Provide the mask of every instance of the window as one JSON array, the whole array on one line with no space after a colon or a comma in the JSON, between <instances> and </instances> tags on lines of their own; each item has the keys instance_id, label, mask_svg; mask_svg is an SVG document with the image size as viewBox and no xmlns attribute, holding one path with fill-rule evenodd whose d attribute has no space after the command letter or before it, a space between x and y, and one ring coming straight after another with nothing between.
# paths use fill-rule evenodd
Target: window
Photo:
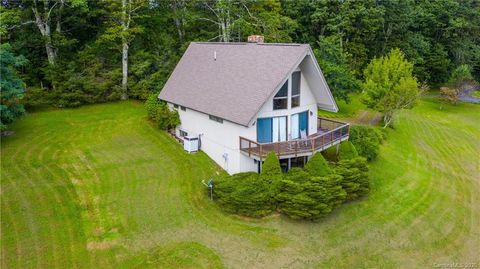
<instances>
[{"instance_id":1,"label":"window","mask_svg":"<svg viewBox=\"0 0 480 269\"><path fill-rule=\"evenodd\" d=\"M172 106L176 109L178 109L180 107L176 104L175 104Z\"/></svg>"},{"instance_id":2,"label":"window","mask_svg":"<svg viewBox=\"0 0 480 269\"><path fill-rule=\"evenodd\" d=\"M300 104L300 87L301 75L300 71L295 71L297 72L293 72L292 77L292 83L291 87L292 87L291 105L292 109L294 107L298 107Z\"/></svg>"},{"instance_id":3,"label":"window","mask_svg":"<svg viewBox=\"0 0 480 269\"><path fill-rule=\"evenodd\" d=\"M290 160L290 168L296 167L303 168L307 161L305 156L302 157L292 158Z\"/></svg>"},{"instance_id":4,"label":"window","mask_svg":"<svg viewBox=\"0 0 480 269\"><path fill-rule=\"evenodd\" d=\"M287 109L288 103L288 80L287 80L274 97L273 100L273 110L283 109Z\"/></svg>"},{"instance_id":5,"label":"window","mask_svg":"<svg viewBox=\"0 0 480 269\"><path fill-rule=\"evenodd\" d=\"M186 111L186 107L182 106L180 106L180 107L182 111Z\"/></svg>"},{"instance_id":6,"label":"window","mask_svg":"<svg viewBox=\"0 0 480 269\"><path fill-rule=\"evenodd\" d=\"M179 130L179 134L181 138L182 137L188 136L188 133L182 130Z\"/></svg>"},{"instance_id":7,"label":"window","mask_svg":"<svg viewBox=\"0 0 480 269\"><path fill-rule=\"evenodd\" d=\"M209 119L215 121L219 123L223 123L223 119L215 116L209 115Z\"/></svg>"}]
</instances>

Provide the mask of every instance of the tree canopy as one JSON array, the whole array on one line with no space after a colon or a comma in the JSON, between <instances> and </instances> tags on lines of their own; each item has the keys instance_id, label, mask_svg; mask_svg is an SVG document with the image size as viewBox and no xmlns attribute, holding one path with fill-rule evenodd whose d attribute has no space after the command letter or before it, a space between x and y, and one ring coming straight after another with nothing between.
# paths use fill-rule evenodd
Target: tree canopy
<instances>
[{"instance_id":1,"label":"tree canopy","mask_svg":"<svg viewBox=\"0 0 480 269\"><path fill-rule=\"evenodd\" d=\"M18 71L26 86L26 102L40 101L62 107L129 98L146 99L150 94L159 92L188 45L192 41L244 42L250 34L265 35L265 42L284 42L307 43L311 45L335 97L348 100L348 93L361 89L359 81L365 80L364 70L374 58L378 59L397 47L411 64L409 68L418 81L433 86L444 86L453 70L459 66L469 65L474 79L480 80L480 9L477 1L469 0L459 2L455 0L433 1L379 1L371 0L361 1L349 0L293 1L271 0L258 1L248 0L203 0L197 1L175 0L120 0L96 1L74 0L43 0L15 1L7 0L0 3L0 25L1 43L10 43L13 55L23 55L29 62Z\"/></svg>"},{"instance_id":2,"label":"tree canopy","mask_svg":"<svg viewBox=\"0 0 480 269\"><path fill-rule=\"evenodd\" d=\"M411 108L414 104L419 93L417 80L412 73L414 64L406 60L404 54L398 49L392 49L390 53L383 57L373 59L364 71L365 81L362 85L366 95L363 101L367 106L384 114L384 122L385 126L389 125L393 119L393 115L397 110Z\"/></svg>"},{"instance_id":3,"label":"tree canopy","mask_svg":"<svg viewBox=\"0 0 480 269\"><path fill-rule=\"evenodd\" d=\"M16 69L22 66L26 63L26 59L22 56L15 56L12 52L11 46L8 43L0 45L0 90L0 131L4 131L7 127L7 124L12 123L15 119L23 114L25 110L21 102L24 92L25 85L18 75Z\"/></svg>"}]
</instances>

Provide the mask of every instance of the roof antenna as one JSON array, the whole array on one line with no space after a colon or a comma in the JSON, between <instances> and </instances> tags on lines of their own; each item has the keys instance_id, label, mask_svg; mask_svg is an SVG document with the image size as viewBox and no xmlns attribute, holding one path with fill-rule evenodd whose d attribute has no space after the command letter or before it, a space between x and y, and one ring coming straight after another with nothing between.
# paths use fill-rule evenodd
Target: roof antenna
<instances>
[{"instance_id":1,"label":"roof antenna","mask_svg":"<svg viewBox=\"0 0 480 269\"><path fill-rule=\"evenodd\" d=\"M216 56L216 51L214 51L214 60L215 62L217 57Z\"/></svg>"}]
</instances>

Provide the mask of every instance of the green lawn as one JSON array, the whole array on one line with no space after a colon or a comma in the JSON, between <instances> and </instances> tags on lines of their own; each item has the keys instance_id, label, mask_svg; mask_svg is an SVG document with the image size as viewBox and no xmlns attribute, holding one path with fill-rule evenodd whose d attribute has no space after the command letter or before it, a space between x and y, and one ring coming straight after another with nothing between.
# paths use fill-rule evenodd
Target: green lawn
<instances>
[{"instance_id":1,"label":"green lawn","mask_svg":"<svg viewBox=\"0 0 480 269\"><path fill-rule=\"evenodd\" d=\"M297 222L276 215L257 221L225 215L206 196L201 180L221 172L207 156L201 153L189 155L167 135L151 126L146 120L141 103L129 102L94 105L71 110L52 110L29 114L12 126L15 135L1 140L1 268L115 268L119 267L204 268L226 267L231 268L326 268L369 268L373 267L428 268L436 263L467 262L480 262L480 165L478 155L480 151L479 106L466 104L450 106L425 98L415 109L401 113L395 129L382 147L379 159L371 164L372 192L366 199L345 205L319 223Z\"/></svg>"}]
</instances>

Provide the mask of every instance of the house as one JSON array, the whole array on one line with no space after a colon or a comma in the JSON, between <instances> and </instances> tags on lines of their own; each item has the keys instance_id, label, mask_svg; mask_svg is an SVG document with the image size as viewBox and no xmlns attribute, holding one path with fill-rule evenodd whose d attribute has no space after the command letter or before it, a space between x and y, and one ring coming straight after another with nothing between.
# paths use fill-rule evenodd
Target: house
<instances>
[{"instance_id":1,"label":"house","mask_svg":"<svg viewBox=\"0 0 480 269\"><path fill-rule=\"evenodd\" d=\"M305 44L287 44L263 43L262 36L251 36L248 43L231 43L193 42L189 46L160 93L159 99L166 101L172 109L177 109L182 123L176 129L176 137L194 136L199 138L200 149L230 174L249 171L260 171L262 163L268 152L275 151L280 160L282 169L286 171L291 167L302 166L314 153L328 148L348 139L349 131L349 124L326 119L317 118L317 109L338 112L337 106L310 46Z\"/></svg>"}]
</instances>

